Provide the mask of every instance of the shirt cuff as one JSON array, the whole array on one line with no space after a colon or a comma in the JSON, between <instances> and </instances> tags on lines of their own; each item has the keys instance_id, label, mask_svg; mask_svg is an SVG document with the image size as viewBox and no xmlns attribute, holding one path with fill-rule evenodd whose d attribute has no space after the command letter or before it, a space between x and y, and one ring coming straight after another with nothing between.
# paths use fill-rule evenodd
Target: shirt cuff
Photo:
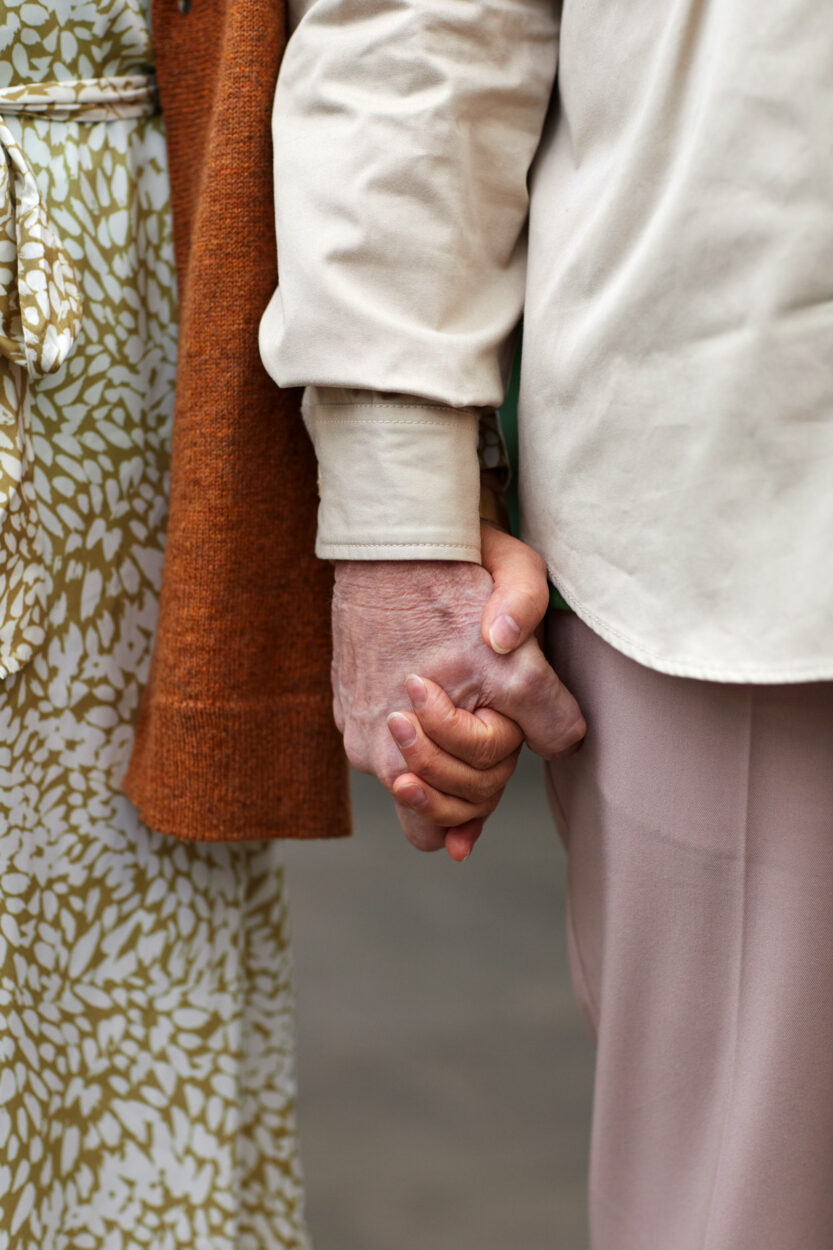
<instances>
[{"instance_id":1,"label":"shirt cuff","mask_svg":"<svg viewBox=\"0 0 833 1250\"><path fill-rule=\"evenodd\" d=\"M333 560L428 559L480 562L478 432L479 410L451 408L404 395L344 388L309 387L303 397L303 415L318 457L320 499L316 555Z\"/></svg>"}]
</instances>

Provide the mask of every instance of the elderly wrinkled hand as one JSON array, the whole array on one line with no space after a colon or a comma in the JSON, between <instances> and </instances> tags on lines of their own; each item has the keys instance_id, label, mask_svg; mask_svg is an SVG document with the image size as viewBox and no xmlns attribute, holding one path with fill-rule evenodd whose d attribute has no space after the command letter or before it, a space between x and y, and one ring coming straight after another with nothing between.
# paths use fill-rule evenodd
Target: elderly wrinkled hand
<instances>
[{"instance_id":1,"label":"elderly wrinkled hand","mask_svg":"<svg viewBox=\"0 0 833 1250\"><path fill-rule=\"evenodd\" d=\"M399 818L408 839L421 850L436 850L445 845L448 829L463 829L457 848L476 837L475 827L492 811L513 768L521 735L534 751L547 759L570 751L586 730L578 706L545 659L532 632L543 613L540 591L529 586L530 557L537 559L524 545L501 535L495 578L483 566L445 561L370 561L337 563L333 611L334 662L333 667L334 712L351 763L360 770L375 774L395 797ZM414 729L433 692L433 682L460 712L455 728L464 724L462 713L478 713L466 724L473 753L469 760L453 735L434 776L449 788L432 785L429 778L413 774L405 757L408 751L405 721ZM519 593L513 598L509 545L514 544ZM430 696L419 708L419 682L405 682L417 675ZM403 748L393 739L398 724ZM491 648L497 644L509 652L501 655ZM483 534L491 548L499 541ZM472 724L486 725L485 736Z\"/></svg>"}]
</instances>

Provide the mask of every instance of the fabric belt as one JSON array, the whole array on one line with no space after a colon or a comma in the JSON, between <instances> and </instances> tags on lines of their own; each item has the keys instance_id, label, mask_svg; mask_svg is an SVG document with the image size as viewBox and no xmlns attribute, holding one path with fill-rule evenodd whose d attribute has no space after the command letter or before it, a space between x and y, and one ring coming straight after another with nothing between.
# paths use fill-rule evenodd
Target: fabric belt
<instances>
[{"instance_id":1,"label":"fabric belt","mask_svg":"<svg viewBox=\"0 0 833 1250\"><path fill-rule=\"evenodd\" d=\"M149 116L157 111L157 92L155 76L151 73L139 73L130 75L21 84L0 89L0 114L43 116L55 120L96 121Z\"/></svg>"},{"instance_id":2,"label":"fabric belt","mask_svg":"<svg viewBox=\"0 0 833 1250\"><path fill-rule=\"evenodd\" d=\"M45 118L49 120L91 122L150 116L158 109L155 79L150 73L116 77L27 84L0 89L0 343L0 353L26 369L31 379L59 370L69 354L80 330L81 304L79 286L71 260L53 226L30 161L3 118L8 116Z\"/></svg>"},{"instance_id":3,"label":"fabric belt","mask_svg":"<svg viewBox=\"0 0 833 1250\"><path fill-rule=\"evenodd\" d=\"M72 350L81 328L81 291L72 261L55 228L31 163L7 118L38 118L51 121L89 123L151 116L157 109L155 78L149 73L117 77L27 84L0 89L0 679L10 676L28 663L44 641L47 604L53 586L48 567L48 546L34 486L34 460L30 410L30 383L60 369Z\"/></svg>"}]
</instances>

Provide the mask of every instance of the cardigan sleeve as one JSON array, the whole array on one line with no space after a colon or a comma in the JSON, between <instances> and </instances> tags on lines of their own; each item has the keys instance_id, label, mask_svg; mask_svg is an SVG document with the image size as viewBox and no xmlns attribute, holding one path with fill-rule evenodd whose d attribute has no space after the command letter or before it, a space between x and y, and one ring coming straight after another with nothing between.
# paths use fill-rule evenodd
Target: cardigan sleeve
<instances>
[{"instance_id":1,"label":"cardigan sleeve","mask_svg":"<svg viewBox=\"0 0 833 1250\"><path fill-rule=\"evenodd\" d=\"M261 354L267 369L281 386L309 386L305 409L322 470L319 554L373 557L480 558L477 531L477 423L480 412L501 406L523 302L526 263L527 177L550 101L556 68L559 15L557 0L310 0L290 40L280 71L273 116L275 195L280 282L261 323Z\"/></svg>"}]
</instances>

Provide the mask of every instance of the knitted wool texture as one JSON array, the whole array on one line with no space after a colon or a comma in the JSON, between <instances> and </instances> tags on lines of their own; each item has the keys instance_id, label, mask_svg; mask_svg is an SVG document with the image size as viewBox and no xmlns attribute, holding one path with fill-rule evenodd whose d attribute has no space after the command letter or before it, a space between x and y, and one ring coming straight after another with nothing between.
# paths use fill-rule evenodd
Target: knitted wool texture
<instances>
[{"instance_id":1,"label":"knitted wool texture","mask_svg":"<svg viewBox=\"0 0 833 1250\"><path fill-rule=\"evenodd\" d=\"M313 556L317 499L315 458L301 420L298 391L279 391L261 366L257 344L258 321L277 281L273 212L270 116L276 75L287 35L283 0L194 0L185 14L174 0L153 0L152 19L160 96L167 132L180 308L180 345L173 435L170 514L158 629L149 680L142 702L125 790L151 828L191 840L335 836L349 833L346 759L332 719L329 673L331 569Z\"/></svg>"}]
</instances>

